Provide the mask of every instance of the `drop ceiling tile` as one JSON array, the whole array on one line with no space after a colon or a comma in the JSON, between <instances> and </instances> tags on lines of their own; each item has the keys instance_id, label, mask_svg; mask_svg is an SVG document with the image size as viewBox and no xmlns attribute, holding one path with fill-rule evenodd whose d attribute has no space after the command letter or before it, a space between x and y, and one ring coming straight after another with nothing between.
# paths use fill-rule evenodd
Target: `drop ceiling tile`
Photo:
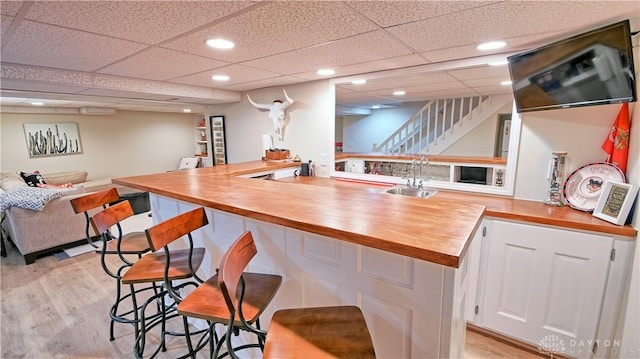
<instances>
[{"instance_id":1,"label":"drop ceiling tile","mask_svg":"<svg viewBox=\"0 0 640 359\"><path fill-rule=\"evenodd\" d=\"M142 49L143 45L93 34L79 32L29 21L22 21L13 35L2 49L2 61L29 65L80 71L89 71L99 68Z\"/></svg>"},{"instance_id":2,"label":"drop ceiling tile","mask_svg":"<svg viewBox=\"0 0 640 359\"><path fill-rule=\"evenodd\" d=\"M324 1L277 1L275 2L266 2L246 12L198 32L167 43L163 46L230 62L239 62L286 52L320 44L374 30L375 26L361 17L340 2ZM223 37L235 42L236 47L229 51L218 51L204 46L204 40L213 37Z\"/></svg>"},{"instance_id":3,"label":"drop ceiling tile","mask_svg":"<svg viewBox=\"0 0 640 359\"><path fill-rule=\"evenodd\" d=\"M486 41L513 37L525 34L543 34L555 31L574 31L590 24L603 21L603 14L607 14L607 18L613 18L637 12L637 3L626 1L609 1L605 2L585 1L557 1L545 2L543 7L537 1L508 1L462 11L431 19L414 22L389 28L389 32L419 52L425 52L459 46L476 44Z\"/></svg>"},{"instance_id":4,"label":"drop ceiling tile","mask_svg":"<svg viewBox=\"0 0 640 359\"><path fill-rule=\"evenodd\" d=\"M4 15L16 16L24 3L24 1L2 1L1 5L0 6L0 12L3 16Z\"/></svg>"},{"instance_id":5,"label":"drop ceiling tile","mask_svg":"<svg viewBox=\"0 0 640 359\"><path fill-rule=\"evenodd\" d=\"M500 86L500 83L504 81L510 81L510 77L509 74L504 75L506 76L475 79L465 80L461 82L466 86L476 88L491 87L496 86Z\"/></svg>"},{"instance_id":6,"label":"drop ceiling tile","mask_svg":"<svg viewBox=\"0 0 640 359\"><path fill-rule=\"evenodd\" d=\"M369 18L382 27L388 27L446 15L473 8L485 6L497 1L348 1L347 4L351 7Z\"/></svg>"},{"instance_id":7,"label":"drop ceiling tile","mask_svg":"<svg viewBox=\"0 0 640 359\"><path fill-rule=\"evenodd\" d=\"M415 87L416 86L431 85L442 83L446 83L459 82L455 78L445 72L436 72L432 73L426 73L407 76L402 76L386 78L380 78L368 81L365 85L353 85L349 84L341 85L344 87L356 91L368 91L385 90L389 91L394 89Z\"/></svg>"},{"instance_id":8,"label":"drop ceiling tile","mask_svg":"<svg viewBox=\"0 0 640 359\"><path fill-rule=\"evenodd\" d=\"M480 51L476 49L477 43L459 46L455 46L447 48L424 52L420 53L426 58L434 62L446 61L457 58L470 58L494 54L498 55L503 54L510 54L525 51L553 41L562 36L557 32L550 32L548 33L506 38L502 38L507 44L506 48L492 51Z\"/></svg>"},{"instance_id":9,"label":"drop ceiling tile","mask_svg":"<svg viewBox=\"0 0 640 359\"><path fill-rule=\"evenodd\" d=\"M484 94L491 95L501 94L505 95L509 95L513 94L513 92L511 86L505 86L497 84L493 84L495 85L481 86L474 87L474 90L484 95Z\"/></svg>"},{"instance_id":10,"label":"drop ceiling tile","mask_svg":"<svg viewBox=\"0 0 640 359\"><path fill-rule=\"evenodd\" d=\"M334 41L320 45L256 60L245 62L246 65L267 70L287 74L305 73L326 67L332 68L379 60L389 57L408 55L412 52L401 44L389 37L382 31L374 31L372 32ZM383 53L378 50L381 48L385 49Z\"/></svg>"},{"instance_id":11,"label":"drop ceiling tile","mask_svg":"<svg viewBox=\"0 0 640 359\"><path fill-rule=\"evenodd\" d=\"M340 77L363 74L413 66L420 65L427 63L423 57L417 54L412 54L395 57L392 57L379 60L360 63L344 66L334 68L336 72L335 77ZM296 76L307 80L317 80L324 77L317 74L315 69L312 71L305 73L296 74Z\"/></svg>"},{"instance_id":12,"label":"drop ceiling tile","mask_svg":"<svg viewBox=\"0 0 640 359\"><path fill-rule=\"evenodd\" d=\"M199 73L177 78L170 80L173 82L199 86L225 88L234 85L281 76L281 74L275 73L241 65L230 65ZM226 82L221 82L213 81L211 77L215 74L218 75L226 75L230 77L230 80Z\"/></svg>"},{"instance_id":13,"label":"drop ceiling tile","mask_svg":"<svg viewBox=\"0 0 640 359\"><path fill-rule=\"evenodd\" d=\"M505 77L509 78L510 75L508 65L502 65L500 66L488 66L448 71L448 74L459 80L468 80L490 78L500 78Z\"/></svg>"},{"instance_id":14,"label":"drop ceiling tile","mask_svg":"<svg viewBox=\"0 0 640 359\"><path fill-rule=\"evenodd\" d=\"M30 19L107 36L150 44L154 44L164 41L212 22L241 10L251 5L252 1L87 1L78 6L78 1L36 1L31 7L26 17Z\"/></svg>"},{"instance_id":15,"label":"drop ceiling tile","mask_svg":"<svg viewBox=\"0 0 640 359\"><path fill-rule=\"evenodd\" d=\"M6 32L10 27L12 23L14 18L10 16L7 16L3 15L1 16L0 17L0 34L3 38L6 36Z\"/></svg>"},{"instance_id":16,"label":"drop ceiling tile","mask_svg":"<svg viewBox=\"0 0 640 359\"><path fill-rule=\"evenodd\" d=\"M132 56L101 69L97 72L106 74L163 81L226 65L226 63L208 58L198 56L163 48L153 47L140 52ZM154 66L149 66L152 62Z\"/></svg>"}]
</instances>

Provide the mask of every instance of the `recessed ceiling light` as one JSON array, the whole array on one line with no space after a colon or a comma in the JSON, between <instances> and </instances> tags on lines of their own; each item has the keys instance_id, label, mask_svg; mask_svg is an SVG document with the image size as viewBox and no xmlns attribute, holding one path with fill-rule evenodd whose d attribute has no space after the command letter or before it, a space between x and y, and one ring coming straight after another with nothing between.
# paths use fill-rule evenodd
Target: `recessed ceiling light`
<instances>
[{"instance_id":1,"label":"recessed ceiling light","mask_svg":"<svg viewBox=\"0 0 640 359\"><path fill-rule=\"evenodd\" d=\"M186 108L182 110L184 111L182 112L189 113L193 110Z\"/></svg>"},{"instance_id":2,"label":"recessed ceiling light","mask_svg":"<svg viewBox=\"0 0 640 359\"><path fill-rule=\"evenodd\" d=\"M512 83L512 81L508 81L508 80L506 81L502 81L500 84L500 85L505 86L511 85Z\"/></svg>"},{"instance_id":3,"label":"recessed ceiling light","mask_svg":"<svg viewBox=\"0 0 640 359\"><path fill-rule=\"evenodd\" d=\"M359 79L351 81L352 84L357 85L365 84L367 81L364 79Z\"/></svg>"},{"instance_id":4,"label":"recessed ceiling light","mask_svg":"<svg viewBox=\"0 0 640 359\"><path fill-rule=\"evenodd\" d=\"M45 104L42 102L38 101L35 101L31 102L31 105L36 106L42 106Z\"/></svg>"},{"instance_id":5,"label":"recessed ceiling light","mask_svg":"<svg viewBox=\"0 0 640 359\"><path fill-rule=\"evenodd\" d=\"M402 96L406 94L406 92L402 90L397 90L399 91L395 91L394 90L393 95L398 96Z\"/></svg>"},{"instance_id":6,"label":"recessed ceiling light","mask_svg":"<svg viewBox=\"0 0 640 359\"><path fill-rule=\"evenodd\" d=\"M506 42L502 41L491 41L489 42L483 43L477 46L478 51L479 50L493 50L501 48L505 46L506 46Z\"/></svg>"},{"instance_id":7,"label":"recessed ceiling light","mask_svg":"<svg viewBox=\"0 0 640 359\"><path fill-rule=\"evenodd\" d=\"M326 76L335 74L335 71L332 69L321 69L317 71L317 74L320 75Z\"/></svg>"},{"instance_id":8,"label":"recessed ceiling light","mask_svg":"<svg viewBox=\"0 0 640 359\"><path fill-rule=\"evenodd\" d=\"M379 105L374 105L370 107L373 109L380 109L381 106Z\"/></svg>"},{"instance_id":9,"label":"recessed ceiling light","mask_svg":"<svg viewBox=\"0 0 640 359\"><path fill-rule=\"evenodd\" d=\"M220 49L230 49L236 46L235 45L232 41L217 38L215 39L210 39L206 40L206 44L211 47L213 48Z\"/></svg>"},{"instance_id":10,"label":"recessed ceiling light","mask_svg":"<svg viewBox=\"0 0 640 359\"><path fill-rule=\"evenodd\" d=\"M489 66L502 66L508 64L508 61L506 60L499 60L501 61L496 61L488 63Z\"/></svg>"},{"instance_id":11,"label":"recessed ceiling light","mask_svg":"<svg viewBox=\"0 0 640 359\"><path fill-rule=\"evenodd\" d=\"M212 78L215 81L229 81L229 76L225 75L213 75Z\"/></svg>"}]
</instances>

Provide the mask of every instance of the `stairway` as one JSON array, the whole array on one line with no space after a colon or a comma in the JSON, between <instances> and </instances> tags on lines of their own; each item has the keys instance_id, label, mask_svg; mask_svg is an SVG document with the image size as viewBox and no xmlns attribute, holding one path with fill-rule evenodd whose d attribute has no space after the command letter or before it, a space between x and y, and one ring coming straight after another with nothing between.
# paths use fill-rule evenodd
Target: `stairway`
<instances>
[{"instance_id":1,"label":"stairway","mask_svg":"<svg viewBox=\"0 0 640 359\"><path fill-rule=\"evenodd\" d=\"M433 100L427 103L396 131L378 146L374 147L374 152L405 154L439 154L470 132L512 100L512 95L496 95L492 96L473 96L450 99Z\"/></svg>"}]
</instances>

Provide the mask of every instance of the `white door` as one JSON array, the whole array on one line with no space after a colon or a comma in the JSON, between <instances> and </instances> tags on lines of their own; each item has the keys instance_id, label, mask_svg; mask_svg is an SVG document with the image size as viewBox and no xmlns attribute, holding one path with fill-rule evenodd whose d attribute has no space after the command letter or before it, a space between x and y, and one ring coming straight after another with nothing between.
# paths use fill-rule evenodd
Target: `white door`
<instances>
[{"instance_id":1,"label":"white door","mask_svg":"<svg viewBox=\"0 0 640 359\"><path fill-rule=\"evenodd\" d=\"M502 133L501 150L501 157L506 158L508 153L511 128L511 120L506 120L505 119Z\"/></svg>"},{"instance_id":2,"label":"white door","mask_svg":"<svg viewBox=\"0 0 640 359\"><path fill-rule=\"evenodd\" d=\"M499 221L491 221L490 229L484 242L487 246L486 279L484 304L481 308L483 326L534 345L547 353L562 353L571 357L588 358L592 356L590 344L595 338L607 276L613 239L609 237L538 226Z\"/></svg>"}]
</instances>

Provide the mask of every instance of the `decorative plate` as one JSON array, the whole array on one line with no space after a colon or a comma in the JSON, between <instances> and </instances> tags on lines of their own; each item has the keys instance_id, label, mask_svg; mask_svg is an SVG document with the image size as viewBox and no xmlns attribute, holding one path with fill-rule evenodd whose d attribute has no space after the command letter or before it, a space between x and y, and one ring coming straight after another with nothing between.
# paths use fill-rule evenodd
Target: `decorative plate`
<instances>
[{"instance_id":1,"label":"decorative plate","mask_svg":"<svg viewBox=\"0 0 640 359\"><path fill-rule=\"evenodd\" d=\"M566 180L563 189L564 196L571 208L587 212L593 212L599 199L600 193L605 181L610 180L625 183L625 174L616 166L609 163L591 163L583 166L575 170Z\"/></svg>"}]
</instances>

